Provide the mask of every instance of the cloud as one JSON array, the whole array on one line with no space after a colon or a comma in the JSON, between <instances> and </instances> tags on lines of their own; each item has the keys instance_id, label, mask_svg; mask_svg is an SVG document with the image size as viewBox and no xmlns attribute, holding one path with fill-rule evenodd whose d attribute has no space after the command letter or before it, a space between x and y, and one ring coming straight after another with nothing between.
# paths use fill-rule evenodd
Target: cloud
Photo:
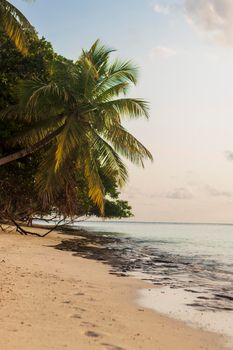
<instances>
[{"instance_id":1,"label":"cloud","mask_svg":"<svg viewBox=\"0 0 233 350\"><path fill-rule=\"evenodd\" d=\"M227 46L233 46L233 0L185 0L184 5L184 9L187 21L197 30L208 35L211 39L220 44Z\"/></svg>"},{"instance_id":2,"label":"cloud","mask_svg":"<svg viewBox=\"0 0 233 350\"><path fill-rule=\"evenodd\" d=\"M232 161L233 161L233 152L231 151L225 151L225 155L227 159L227 160Z\"/></svg>"},{"instance_id":3,"label":"cloud","mask_svg":"<svg viewBox=\"0 0 233 350\"><path fill-rule=\"evenodd\" d=\"M178 188L172 191L167 193L166 196L166 198L171 199L177 199L181 200L184 199L189 199L193 198L193 194L187 189L182 187L180 188Z\"/></svg>"},{"instance_id":4,"label":"cloud","mask_svg":"<svg viewBox=\"0 0 233 350\"><path fill-rule=\"evenodd\" d=\"M122 193L124 197L125 194L129 200L130 199L141 198L141 197L145 198L145 193L142 191L137 187L132 186L128 186Z\"/></svg>"},{"instance_id":5,"label":"cloud","mask_svg":"<svg viewBox=\"0 0 233 350\"><path fill-rule=\"evenodd\" d=\"M158 2L156 2L153 6L152 4L154 12L159 13L157 14L167 15L172 14L176 14L180 12L182 8L182 6L180 2L180 0L178 0L173 3L172 4L167 1L163 1L163 4L161 3L162 1Z\"/></svg>"},{"instance_id":6,"label":"cloud","mask_svg":"<svg viewBox=\"0 0 233 350\"><path fill-rule=\"evenodd\" d=\"M162 193L153 194L151 197L152 198L164 198L169 199L184 200L188 200L193 198L194 197L192 193L189 189L182 187L178 188L177 188L168 192Z\"/></svg>"},{"instance_id":7,"label":"cloud","mask_svg":"<svg viewBox=\"0 0 233 350\"><path fill-rule=\"evenodd\" d=\"M230 198L232 197L232 193L230 192L225 191L221 191L215 188L208 185L206 185L205 188L206 193L213 197L221 197Z\"/></svg>"},{"instance_id":8,"label":"cloud","mask_svg":"<svg viewBox=\"0 0 233 350\"><path fill-rule=\"evenodd\" d=\"M154 48L153 48L150 54L150 59L153 60L158 57L162 58L167 59L176 55L177 53L174 49L164 46L158 46Z\"/></svg>"},{"instance_id":9,"label":"cloud","mask_svg":"<svg viewBox=\"0 0 233 350\"><path fill-rule=\"evenodd\" d=\"M153 8L155 12L160 14L167 15L171 12L171 7L168 5L163 5L156 3L153 7Z\"/></svg>"}]
</instances>

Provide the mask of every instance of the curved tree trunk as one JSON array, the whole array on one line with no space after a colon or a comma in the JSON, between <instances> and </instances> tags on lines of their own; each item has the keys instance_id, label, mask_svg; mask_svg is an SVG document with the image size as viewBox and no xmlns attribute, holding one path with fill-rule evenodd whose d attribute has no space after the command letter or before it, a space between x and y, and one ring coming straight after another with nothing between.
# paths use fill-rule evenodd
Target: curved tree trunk
<instances>
[{"instance_id":1,"label":"curved tree trunk","mask_svg":"<svg viewBox=\"0 0 233 350\"><path fill-rule=\"evenodd\" d=\"M25 148L21 150L4 157L0 158L0 166L11 162L18 159L22 158L30 154L31 154L40 149L49 143L58 135L59 135L64 128L64 124L57 129L49 134L44 138L36 143Z\"/></svg>"}]
</instances>

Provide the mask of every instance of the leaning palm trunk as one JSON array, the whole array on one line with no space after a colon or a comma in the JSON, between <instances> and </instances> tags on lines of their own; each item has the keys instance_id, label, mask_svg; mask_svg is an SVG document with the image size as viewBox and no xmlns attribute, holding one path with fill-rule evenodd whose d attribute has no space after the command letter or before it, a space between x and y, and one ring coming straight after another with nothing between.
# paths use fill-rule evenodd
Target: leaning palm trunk
<instances>
[{"instance_id":1,"label":"leaning palm trunk","mask_svg":"<svg viewBox=\"0 0 233 350\"><path fill-rule=\"evenodd\" d=\"M50 143L53 139L61 133L64 128L64 125L63 125L53 132L50 133L45 137L41 140L32 145L29 146L24 148L19 151L13 153L7 156L0 158L0 166L4 165L13 161L20 159L37 151L42 148L46 145Z\"/></svg>"},{"instance_id":2,"label":"leaning palm trunk","mask_svg":"<svg viewBox=\"0 0 233 350\"><path fill-rule=\"evenodd\" d=\"M124 128L122 124L123 120L143 117L148 118L148 103L142 99L130 98L125 97L130 86L137 83L137 69L129 62L123 62L118 60L111 62L109 57L112 50L101 45L97 40L89 51L84 51L78 61L74 63L55 62L51 68L50 82L37 79L21 82L18 90L20 103L13 117L17 119L17 111L21 111L18 118L31 124L31 131L18 136L18 141L26 146L24 150L0 159L0 165L27 155L42 147L53 139L42 159L36 179L36 184L38 191L51 201L65 183L70 182L68 187L73 189L73 180L77 172L82 171L87 184L89 197L96 206L104 213L104 202L105 190L102 182L101 175L115 179L118 186L123 186L128 177L127 169L121 158L122 156L135 164L143 167L146 159L153 160L152 156L145 146ZM11 118L12 114L5 113L4 118ZM59 130L62 122L62 130L57 133L53 130Z\"/></svg>"}]
</instances>

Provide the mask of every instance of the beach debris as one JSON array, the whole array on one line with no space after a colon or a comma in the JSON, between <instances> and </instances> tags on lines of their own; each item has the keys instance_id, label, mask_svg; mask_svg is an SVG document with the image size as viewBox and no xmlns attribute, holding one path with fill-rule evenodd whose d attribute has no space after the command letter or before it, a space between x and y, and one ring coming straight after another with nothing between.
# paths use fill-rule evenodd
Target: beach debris
<instances>
[{"instance_id":1,"label":"beach debris","mask_svg":"<svg viewBox=\"0 0 233 350\"><path fill-rule=\"evenodd\" d=\"M95 337L96 338L100 336L101 335L94 331L87 331L85 334L86 336L91 337Z\"/></svg>"},{"instance_id":2,"label":"beach debris","mask_svg":"<svg viewBox=\"0 0 233 350\"><path fill-rule=\"evenodd\" d=\"M106 343L102 343L100 344L107 347L107 349L112 350L125 350L125 349L119 346L117 346L110 344Z\"/></svg>"}]
</instances>

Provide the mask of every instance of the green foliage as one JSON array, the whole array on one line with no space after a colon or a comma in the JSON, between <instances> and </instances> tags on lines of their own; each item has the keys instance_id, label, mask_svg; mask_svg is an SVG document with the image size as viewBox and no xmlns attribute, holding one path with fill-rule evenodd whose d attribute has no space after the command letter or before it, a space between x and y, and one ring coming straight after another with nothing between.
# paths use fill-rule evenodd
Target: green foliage
<instances>
[{"instance_id":1,"label":"green foliage","mask_svg":"<svg viewBox=\"0 0 233 350\"><path fill-rule=\"evenodd\" d=\"M0 64L0 126L0 156L14 152L21 148L23 144L27 144L43 138L49 130L53 130L64 122L64 100L68 99L66 108L70 108L71 101L63 88L61 96L56 89L51 104L50 99L53 89L54 75L60 83L64 82L68 85L72 75L67 75L67 70L75 74L77 67L68 60L54 53L51 45L43 38L39 40L36 36L28 36L29 51L27 56L22 56L5 34L1 31ZM59 165L59 171L51 173L51 161L54 165L54 157L67 146L67 138L76 137L67 127L66 132L50 146L46 146L42 150L27 157L1 167L0 168L0 221L9 220L9 216L16 220L25 221L36 215L43 217L52 214L58 216L66 216L101 215L100 210L90 198L87 177L83 176L91 164L83 161L83 151L77 152L76 157L70 157ZM102 171L102 167L98 161L97 167L98 175L105 195L105 217L114 218L128 217L132 215L128 203L118 199L117 173L108 170L108 176ZM37 101L36 113L25 114L21 112L21 107L25 93L16 92L18 85L22 86L28 80L32 80L32 85L43 82L51 92L42 95L42 102L39 108L41 96ZM44 183L44 177L50 174L51 178L47 179L47 187L52 183L59 190L46 202L45 198L37 195ZM98 139L96 135L95 151L98 152ZM79 155L82 161L77 165ZM20 140L15 136L20 133ZM59 139L60 148L56 145ZM122 174L124 174L124 168L122 164ZM27 99L32 96L29 92ZM44 172L47 166L48 173ZM73 83L77 84L75 78Z\"/></svg>"},{"instance_id":2,"label":"green foliage","mask_svg":"<svg viewBox=\"0 0 233 350\"><path fill-rule=\"evenodd\" d=\"M117 199L119 200L114 201L106 200L105 205L105 217L108 218L114 219L115 218L129 218L133 216L131 210L132 209L129 205L127 201L121 200Z\"/></svg>"},{"instance_id":3,"label":"green foliage","mask_svg":"<svg viewBox=\"0 0 233 350\"><path fill-rule=\"evenodd\" d=\"M39 40L36 36L28 37L28 42L30 49L30 53L26 56L21 55L7 35L0 31L1 40L0 55L0 112L16 104L18 101L15 95L15 89L19 80L24 79L29 79L35 77L41 77L45 78L49 75L48 67L48 63L56 57L51 45L43 39ZM10 216L19 219L27 220L34 212L41 211L42 207L36 199L37 195L34 184L35 180L35 174L39 165L40 154L36 154L0 168L0 219L5 220ZM19 149L20 145L11 143L12 137L21 130L27 129L27 124L24 120L19 121L14 118L10 118L6 120L0 118L0 155L8 154Z\"/></svg>"},{"instance_id":4,"label":"green foliage","mask_svg":"<svg viewBox=\"0 0 233 350\"><path fill-rule=\"evenodd\" d=\"M40 39L28 36L28 42L29 52L27 56L22 56L20 52L15 47L4 32L0 31L1 42L0 51L0 86L1 88L0 105L1 110L8 106L16 103L17 101L15 93L16 85L19 80L40 78L44 79L48 78L50 71L49 71L51 62L59 58L59 56L54 53L51 44L47 42L44 38Z\"/></svg>"},{"instance_id":5,"label":"green foliage","mask_svg":"<svg viewBox=\"0 0 233 350\"><path fill-rule=\"evenodd\" d=\"M121 120L142 117L148 118L148 103L141 99L131 99L124 96L132 84L137 84L137 68L129 62L111 61L110 56L112 51L96 41L88 51L84 51L76 63L55 60L50 64L50 76L46 79L36 77L29 80L22 80L19 85L18 90L19 103L13 111L16 120L23 121L34 127L18 136L18 142L25 146L43 139L50 133L63 126L62 130L47 149L39 168L36 184L39 193L46 204L52 203L57 198L64 187L73 188L76 173L81 171L88 185L88 196L99 209L104 216L105 191L104 184L101 177L101 173L110 178L113 177L116 181L117 186L121 187L127 180L128 176L127 170L121 158L122 156L128 159L134 164L144 166L144 159L152 159L152 155L137 139L123 128ZM76 197L75 191L69 191L69 193L75 203ZM12 117L12 111L5 114L5 119ZM74 214L71 210L70 215Z\"/></svg>"},{"instance_id":6,"label":"green foliage","mask_svg":"<svg viewBox=\"0 0 233 350\"><path fill-rule=\"evenodd\" d=\"M50 73L49 69L50 63L54 60L62 59L53 52L52 46L44 38L40 39L28 36L29 54L26 56L22 56L20 52L16 49L14 45L4 33L0 31L1 40L0 55L0 111L4 111L18 103L18 99L15 93L16 86L20 80L24 79L39 78L47 79ZM11 151L14 150L8 141L14 134L20 130L24 130L28 123L26 120L15 120L14 115L6 120L1 117L0 124L0 154L7 154Z\"/></svg>"}]
</instances>

